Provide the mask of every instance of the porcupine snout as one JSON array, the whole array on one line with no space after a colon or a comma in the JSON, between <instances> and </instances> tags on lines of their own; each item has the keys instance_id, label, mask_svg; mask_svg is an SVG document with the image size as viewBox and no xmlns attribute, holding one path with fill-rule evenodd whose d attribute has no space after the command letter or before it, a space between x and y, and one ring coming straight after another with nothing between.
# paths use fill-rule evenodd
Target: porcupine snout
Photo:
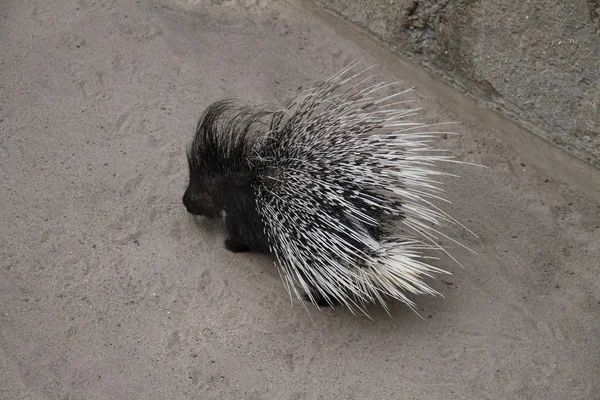
<instances>
[{"instance_id":1,"label":"porcupine snout","mask_svg":"<svg viewBox=\"0 0 600 400\"><path fill-rule=\"evenodd\" d=\"M187 211L193 215L204 216L210 218L215 218L220 214L219 210L215 207L214 203L210 197L205 191L197 189L191 184L184 193L182 201Z\"/></svg>"},{"instance_id":2,"label":"porcupine snout","mask_svg":"<svg viewBox=\"0 0 600 400\"><path fill-rule=\"evenodd\" d=\"M195 205L198 201L197 196L194 196L189 189L185 191L183 196L182 201L186 209L190 214L197 215L202 215L201 209Z\"/></svg>"}]
</instances>

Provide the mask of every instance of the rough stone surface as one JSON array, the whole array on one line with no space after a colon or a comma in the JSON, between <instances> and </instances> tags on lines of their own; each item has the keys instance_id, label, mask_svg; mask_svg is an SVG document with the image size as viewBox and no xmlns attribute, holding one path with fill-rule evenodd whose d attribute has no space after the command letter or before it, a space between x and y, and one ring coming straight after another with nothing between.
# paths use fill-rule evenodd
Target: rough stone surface
<instances>
[{"instance_id":1,"label":"rough stone surface","mask_svg":"<svg viewBox=\"0 0 600 400\"><path fill-rule=\"evenodd\" d=\"M462 88L482 102L496 108L533 131L596 166L600 165L600 0L575 0L571 2L498 0L494 1L460 0L315 0L321 4L380 37L395 49L417 60Z\"/></svg>"}]
</instances>

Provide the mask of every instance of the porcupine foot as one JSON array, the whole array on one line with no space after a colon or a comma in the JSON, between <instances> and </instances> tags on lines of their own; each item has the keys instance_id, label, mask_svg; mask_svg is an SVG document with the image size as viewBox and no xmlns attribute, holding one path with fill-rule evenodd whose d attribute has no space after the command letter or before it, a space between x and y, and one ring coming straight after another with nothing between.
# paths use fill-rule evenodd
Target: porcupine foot
<instances>
[{"instance_id":1,"label":"porcupine foot","mask_svg":"<svg viewBox=\"0 0 600 400\"><path fill-rule=\"evenodd\" d=\"M318 307L323 308L328 307L332 307L336 306L340 304L336 299L330 299L329 303L326 298L319 293L319 292L315 290L311 290L311 292L314 302ZM306 293L302 296L304 300L308 302L313 303L308 293Z\"/></svg>"},{"instance_id":2,"label":"porcupine foot","mask_svg":"<svg viewBox=\"0 0 600 400\"><path fill-rule=\"evenodd\" d=\"M340 304L337 300L332 300L332 304L329 303L325 298L318 294L313 294L314 302L314 304L320 308L333 307ZM304 294L303 299L308 302L313 303L310 298L308 294Z\"/></svg>"},{"instance_id":3,"label":"porcupine foot","mask_svg":"<svg viewBox=\"0 0 600 400\"><path fill-rule=\"evenodd\" d=\"M242 242L234 239L228 238L230 239L225 240L225 248L233 253L246 252L250 250L249 246Z\"/></svg>"}]
</instances>

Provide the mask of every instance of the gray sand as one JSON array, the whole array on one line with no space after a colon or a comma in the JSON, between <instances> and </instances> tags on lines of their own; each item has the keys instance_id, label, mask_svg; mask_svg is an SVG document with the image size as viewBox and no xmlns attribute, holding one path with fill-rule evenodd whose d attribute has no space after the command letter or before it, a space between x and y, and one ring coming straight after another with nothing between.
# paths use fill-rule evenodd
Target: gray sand
<instances>
[{"instance_id":1,"label":"gray sand","mask_svg":"<svg viewBox=\"0 0 600 400\"><path fill-rule=\"evenodd\" d=\"M421 318L399 303L391 305L391 318L377 306L370 309L371 320L340 309L318 311L290 301L270 258L251 254L232 254L223 249L224 231L220 223L193 222L179 203L186 181L185 150L197 116L210 102L225 97L240 97L249 102L279 104L306 87L332 75L352 60L363 59L365 65L380 63L372 53L296 6L285 2L163 0L145 1L106 0L52 1L3 1L0 6L1 36L0 95L0 220L0 397L4 399L592 399L600 399L600 207L590 196L544 174L503 142L500 126L483 125L454 111L421 84L413 95L424 122L458 121L457 133L439 141L461 160L485 164L489 169L447 164L445 170L462 176L446 179L447 211L478 234L479 240L455 226L447 231L480 254L454 250L464 269L443 258L435 264L455 273L432 283L445 298L417 297ZM388 64L377 71L384 80L404 76ZM405 77L404 87L419 84Z\"/></svg>"}]
</instances>

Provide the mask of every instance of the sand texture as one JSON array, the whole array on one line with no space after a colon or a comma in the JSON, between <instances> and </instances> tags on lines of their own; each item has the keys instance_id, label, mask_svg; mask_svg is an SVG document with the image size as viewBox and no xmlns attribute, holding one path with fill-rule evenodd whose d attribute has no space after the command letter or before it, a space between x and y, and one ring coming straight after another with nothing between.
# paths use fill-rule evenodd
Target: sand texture
<instances>
[{"instance_id":1,"label":"sand texture","mask_svg":"<svg viewBox=\"0 0 600 400\"><path fill-rule=\"evenodd\" d=\"M600 206L593 198L545 174L502 140L502 125L483 124L460 113L391 63L381 63L375 54L305 11L298 3L259 1L110 0L50 1L1 1L0 6L0 381L0 399L403 399L600 399ZM401 87L418 86L413 94L423 122L456 121L455 134L440 139L438 144L450 150L458 159L487 166L444 165L444 169L462 178L446 178L447 211L479 235L478 239L454 226L447 231L480 254L454 250L464 269L444 258L435 264L454 273L431 283L445 298L418 297L420 317L401 304L392 304L389 317L380 307L369 308L372 320L340 309L307 312L297 300L292 305L270 258L251 254L233 254L224 249L225 230L219 223L193 222L180 203L186 181L185 149L199 113L212 101L236 96L250 103L281 104L302 89L321 81L356 59L385 66L376 70L384 80L399 78Z\"/></svg>"}]
</instances>

